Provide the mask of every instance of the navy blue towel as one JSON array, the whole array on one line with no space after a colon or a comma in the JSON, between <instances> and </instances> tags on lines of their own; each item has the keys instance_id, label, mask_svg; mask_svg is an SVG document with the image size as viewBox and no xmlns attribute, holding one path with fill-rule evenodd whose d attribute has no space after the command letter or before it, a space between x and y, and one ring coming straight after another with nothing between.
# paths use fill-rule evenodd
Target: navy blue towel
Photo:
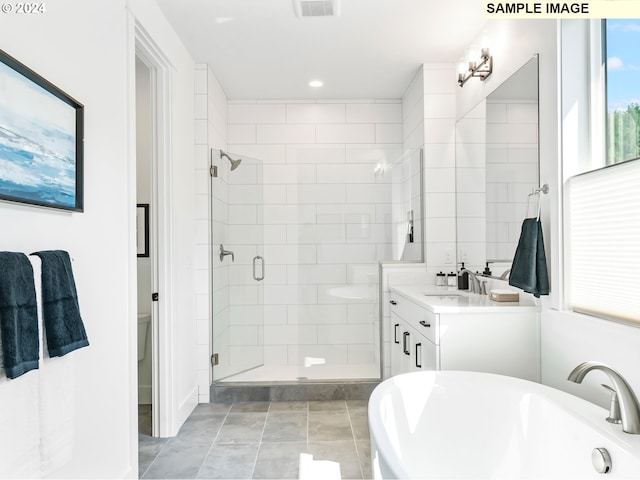
<instances>
[{"instance_id":1,"label":"navy blue towel","mask_svg":"<svg viewBox=\"0 0 640 480\"><path fill-rule=\"evenodd\" d=\"M0 335L2 342L3 359L5 372L8 378L15 378L31 370L37 369L39 365L39 338L36 295L33 275L33 269L29 260L25 254L17 252L0 252Z\"/></svg>"},{"instance_id":2,"label":"navy blue towel","mask_svg":"<svg viewBox=\"0 0 640 480\"><path fill-rule=\"evenodd\" d=\"M526 218L523 223L518 245L515 253L509 280L510 285L520 288L526 292L531 293L536 297L549 294L549 282L541 223L537 218Z\"/></svg>"},{"instance_id":3,"label":"navy blue towel","mask_svg":"<svg viewBox=\"0 0 640 480\"><path fill-rule=\"evenodd\" d=\"M75 283L69 256L66 251L55 250L41 251L32 254L40 257L42 261L42 286L43 320L49 357L62 356L72 351L89 345L79 308Z\"/></svg>"}]
</instances>

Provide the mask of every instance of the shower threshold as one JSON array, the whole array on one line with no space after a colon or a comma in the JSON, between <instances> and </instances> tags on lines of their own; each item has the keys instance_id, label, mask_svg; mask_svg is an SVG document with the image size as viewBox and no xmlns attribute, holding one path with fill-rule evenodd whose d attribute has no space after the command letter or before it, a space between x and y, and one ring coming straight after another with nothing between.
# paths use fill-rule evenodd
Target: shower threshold
<instances>
[{"instance_id":1,"label":"shower threshold","mask_svg":"<svg viewBox=\"0 0 640 480\"><path fill-rule=\"evenodd\" d=\"M355 380L376 380L380 378L380 370L377 365L367 364L335 365L326 364L307 367L291 365L263 365L225 378L215 383L242 382L313 382L317 381L328 382Z\"/></svg>"},{"instance_id":2,"label":"shower threshold","mask_svg":"<svg viewBox=\"0 0 640 480\"><path fill-rule=\"evenodd\" d=\"M221 403L257 401L310 401L333 400L367 400L373 390L380 381L380 372L378 367L374 365L317 365L306 368L299 366L262 366L211 384L210 393L210 402Z\"/></svg>"}]
</instances>

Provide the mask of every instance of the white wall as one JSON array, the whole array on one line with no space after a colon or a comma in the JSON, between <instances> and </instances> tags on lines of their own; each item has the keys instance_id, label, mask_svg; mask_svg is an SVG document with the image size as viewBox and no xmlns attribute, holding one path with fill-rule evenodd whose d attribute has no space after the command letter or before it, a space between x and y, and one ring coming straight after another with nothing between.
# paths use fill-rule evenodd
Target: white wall
<instances>
[{"instance_id":1,"label":"white wall","mask_svg":"<svg viewBox=\"0 0 640 480\"><path fill-rule=\"evenodd\" d=\"M8 203L0 203L0 223L11 228L3 228L2 249L28 253L42 249L65 249L72 257L81 312L91 345L69 354L72 364L74 415L72 459L54 475L71 478L136 476L138 462L133 457L137 449L136 419L132 417L132 405L135 401L135 340L132 336L135 307L135 286L130 282L135 268L133 219L135 203L133 178L130 173L129 140L132 126L129 122L129 80L127 15L124 1L100 0L89 2L61 0L41 15L3 17L0 42L4 50L74 97L85 105L85 213L69 213ZM3 445L13 446L21 439L22 425L38 415L38 411L14 411L9 425L3 424L0 430ZM47 360L40 371L31 372L15 380L0 380L0 405L6 405L19 384L34 376L46 375L46 365L56 360ZM3 448L0 463L5 469L15 457ZM56 405L56 397L41 398L42 406Z\"/></svg>"},{"instance_id":2,"label":"white wall","mask_svg":"<svg viewBox=\"0 0 640 480\"><path fill-rule=\"evenodd\" d=\"M175 433L195 403L195 330L192 261L194 237L193 208L193 63L152 1L98 0L94 1L60 0L43 15L4 17L0 37L3 49L76 98L85 105L85 213L69 213L8 203L0 203L0 223L13 226L3 230L2 249L29 253L41 249L64 249L71 253L81 310L91 346L69 354L72 388L65 392L73 403L72 456L62 467L49 475L62 478L133 478L137 476L136 326L135 185L133 102L135 68L132 12L158 42L174 66L174 88L172 157L170 198L173 233L171 240L173 289L164 293L173 300L171 313L176 320L172 336L175 348L171 373L176 381L170 400L175 421L170 427ZM32 424L36 411L13 411L11 417L4 417L0 437L3 445L18 445L24 423ZM36 378L46 379L48 364L56 360L45 360L40 371L32 372L16 380L0 380L0 404L7 405L23 381ZM10 464L9 450L3 449L0 462L10 478L12 469L25 467ZM51 408L57 400L49 396L41 399L41 408Z\"/></svg>"}]
</instances>

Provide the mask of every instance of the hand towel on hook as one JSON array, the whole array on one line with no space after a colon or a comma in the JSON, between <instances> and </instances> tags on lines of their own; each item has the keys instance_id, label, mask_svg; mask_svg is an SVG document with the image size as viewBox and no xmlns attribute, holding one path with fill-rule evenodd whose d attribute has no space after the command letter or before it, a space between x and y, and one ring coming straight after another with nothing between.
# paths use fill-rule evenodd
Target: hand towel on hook
<instances>
[{"instance_id":1,"label":"hand towel on hook","mask_svg":"<svg viewBox=\"0 0 640 480\"><path fill-rule=\"evenodd\" d=\"M35 252L31 255L36 255L42 259L42 295L44 327L49 357L62 356L72 351L89 345L85 329L80 314L76 288L69 256L66 251L57 250Z\"/></svg>"}]
</instances>

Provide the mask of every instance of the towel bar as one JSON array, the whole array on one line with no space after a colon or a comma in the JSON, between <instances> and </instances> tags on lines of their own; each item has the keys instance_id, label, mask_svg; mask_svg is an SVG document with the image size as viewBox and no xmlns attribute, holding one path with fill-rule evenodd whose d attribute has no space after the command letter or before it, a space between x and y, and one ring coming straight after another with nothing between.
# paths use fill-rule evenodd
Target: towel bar
<instances>
[{"instance_id":1,"label":"towel bar","mask_svg":"<svg viewBox=\"0 0 640 480\"><path fill-rule=\"evenodd\" d=\"M537 195L538 204L536 209L537 213L536 217L539 221L540 217L541 201L541 194L548 194L549 190L549 184L545 184L540 187L536 188L529 194L528 194L526 207L525 218L528 218L529 214L530 201L532 196Z\"/></svg>"}]
</instances>

